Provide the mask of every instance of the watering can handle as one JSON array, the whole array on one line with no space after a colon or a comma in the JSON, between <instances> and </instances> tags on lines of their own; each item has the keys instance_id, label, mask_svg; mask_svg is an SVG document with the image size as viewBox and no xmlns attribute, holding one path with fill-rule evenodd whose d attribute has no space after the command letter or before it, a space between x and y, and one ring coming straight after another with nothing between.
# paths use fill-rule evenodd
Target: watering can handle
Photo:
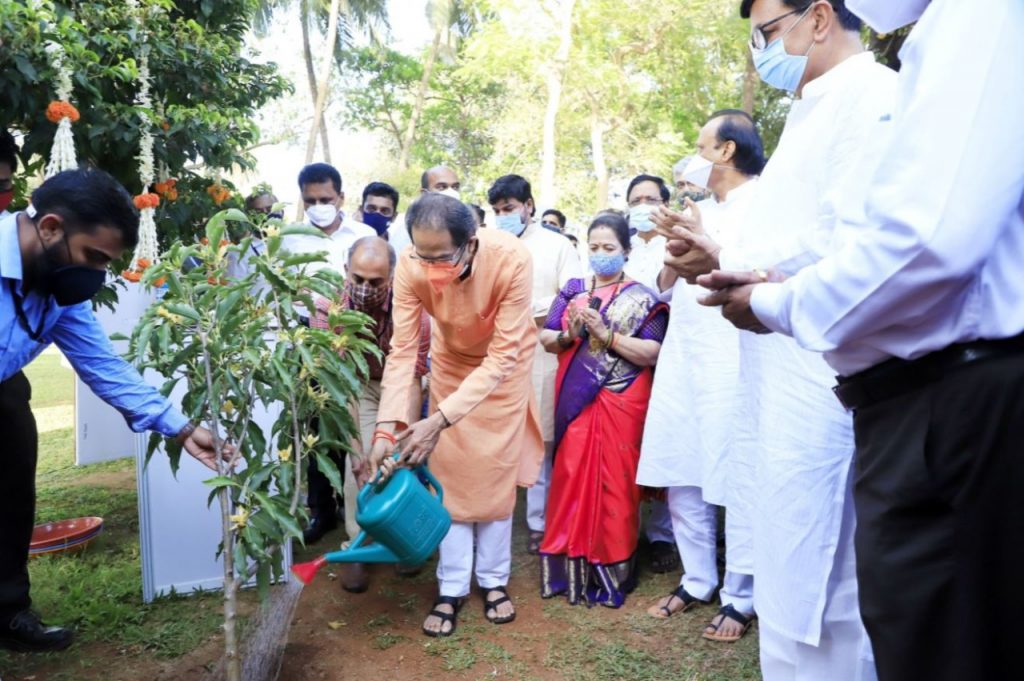
<instances>
[{"instance_id":1,"label":"watering can handle","mask_svg":"<svg viewBox=\"0 0 1024 681\"><path fill-rule=\"evenodd\" d=\"M441 486L435 477L434 477L425 464L417 466L414 470L422 473L436 493L439 502L443 502L443 491ZM365 503L371 489L378 485L382 474L382 470L378 470L373 479L367 483L359 493L357 501ZM392 457L395 462L399 461L401 457L401 453L397 450Z\"/></svg>"}]
</instances>

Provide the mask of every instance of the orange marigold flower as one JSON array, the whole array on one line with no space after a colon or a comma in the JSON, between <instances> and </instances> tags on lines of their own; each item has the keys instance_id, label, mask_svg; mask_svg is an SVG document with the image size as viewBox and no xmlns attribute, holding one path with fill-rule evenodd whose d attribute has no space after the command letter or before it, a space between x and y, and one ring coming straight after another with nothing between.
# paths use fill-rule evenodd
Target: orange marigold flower
<instances>
[{"instance_id":1,"label":"orange marigold flower","mask_svg":"<svg viewBox=\"0 0 1024 681\"><path fill-rule=\"evenodd\" d=\"M207 187L206 191L211 197L213 201L216 205L219 205L231 197L231 192L222 185L216 183Z\"/></svg>"},{"instance_id":2,"label":"orange marigold flower","mask_svg":"<svg viewBox=\"0 0 1024 681\"><path fill-rule=\"evenodd\" d=\"M150 260L146 258L139 258L136 263L136 264L139 269L139 271L143 271L147 268L152 264Z\"/></svg>"},{"instance_id":3,"label":"orange marigold flower","mask_svg":"<svg viewBox=\"0 0 1024 681\"><path fill-rule=\"evenodd\" d=\"M77 122L80 118L80 112L72 105L66 101L61 101L55 100L50 102L46 110L46 116L49 121L53 123L59 123L62 119L66 117L70 119L72 123Z\"/></svg>"},{"instance_id":4,"label":"orange marigold flower","mask_svg":"<svg viewBox=\"0 0 1024 681\"><path fill-rule=\"evenodd\" d=\"M137 282L141 281L142 273L140 272L129 270L124 270L121 274L124 279L128 281L137 283Z\"/></svg>"},{"instance_id":5,"label":"orange marigold flower","mask_svg":"<svg viewBox=\"0 0 1024 681\"><path fill-rule=\"evenodd\" d=\"M144 193L135 196L133 200L135 207L140 210L148 208L156 208L160 202L160 198L158 194L152 193Z\"/></svg>"},{"instance_id":6,"label":"orange marigold flower","mask_svg":"<svg viewBox=\"0 0 1024 681\"><path fill-rule=\"evenodd\" d=\"M162 198L168 201L173 201L178 198L178 194L175 188L176 180L172 179L169 179L162 182L158 182L154 184L154 192Z\"/></svg>"},{"instance_id":7,"label":"orange marigold flower","mask_svg":"<svg viewBox=\"0 0 1024 681\"><path fill-rule=\"evenodd\" d=\"M152 285L156 288L159 288L165 285L166 280L163 276L154 281Z\"/></svg>"}]
</instances>

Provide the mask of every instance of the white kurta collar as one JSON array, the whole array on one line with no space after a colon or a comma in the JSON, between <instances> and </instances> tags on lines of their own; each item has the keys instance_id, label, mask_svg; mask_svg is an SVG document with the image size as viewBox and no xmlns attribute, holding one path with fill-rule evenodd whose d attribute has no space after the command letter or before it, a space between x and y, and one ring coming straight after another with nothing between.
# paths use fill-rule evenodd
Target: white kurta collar
<instances>
[{"instance_id":1,"label":"white kurta collar","mask_svg":"<svg viewBox=\"0 0 1024 681\"><path fill-rule=\"evenodd\" d=\"M864 51L845 60L817 78L805 84L801 94L801 99L805 99L821 97L837 87L842 87L844 80L859 68L864 68L868 65L876 63L873 53L869 51Z\"/></svg>"}]
</instances>

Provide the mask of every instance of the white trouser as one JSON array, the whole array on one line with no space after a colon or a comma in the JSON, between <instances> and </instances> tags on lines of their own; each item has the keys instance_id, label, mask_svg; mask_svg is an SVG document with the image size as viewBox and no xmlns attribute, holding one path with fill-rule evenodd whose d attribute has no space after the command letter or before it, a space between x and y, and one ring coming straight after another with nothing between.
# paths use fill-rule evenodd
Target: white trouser
<instances>
[{"instance_id":1,"label":"white trouser","mask_svg":"<svg viewBox=\"0 0 1024 681\"><path fill-rule=\"evenodd\" d=\"M376 427L381 395L381 381L371 379L366 383L358 401L354 401L350 408L350 413L360 429L358 443L352 442L353 446L358 444L363 455L367 457L372 448L372 437ZM360 530L356 520L358 488L352 469L352 456L346 454L343 473L344 479L343 493L344 497L345 528L350 540L354 540ZM415 378L409 387L411 394L409 416L409 424L418 420L422 403L420 383L420 378Z\"/></svg>"},{"instance_id":2,"label":"white trouser","mask_svg":"<svg viewBox=\"0 0 1024 681\"><path fill-rule=\"evenodd\" d=\"M827 584L827 600L823 615L819 645L815 646L799 642L772 628L770 623L764 620L759 623L761 667L764 681L877 681L877 676L869 639L860 619L853 538L855 523L853 504L848 492L833 569Z\"/></svg>"},{"instance_id":3,"label":"white trouser","mask_svg":"<svg viewBox=\"0 0 1024 681\"><path fill-rule=\"evenodd\" d=\"M461 597L469 595L475 559L475 572L478 584L486 589L507 585L510 576L511 556L512 516L503 520L473 523L453 522L447 535L441 544L437 572L440 596Z\"/></svg>"},{"instance_id":4,"label":"white trouser","mask_svg":"<svg viewBox=\"0 0 1024 681\"><path fill-rule=\"evenodd\" d=\"M680 583L690 595L702 600L710 600L719 583L717 560L717 507L703 500L701 487L668 487L668 503L676 542L684 568ZM720 597L723 605L731 605L741 613L750 614L754 612L753 599L753 575L726 570Z\"/></svg>"},{"instance_id":5,"label":"white trouser","mask_svg":"<svg viewBox=\"0 0 1024 681\"><path fill-rule=\"evenodd\" d=\"M672 518L667 503L660 501L651 501L651 512L647 520L645 530L645 535L649 542L660 541L670 543L674 541Z\"/></svg>"},{"instance_id":6,"label":"white trouser","mask_svg":"<svg viewBox=\"0 0 1024 681\"><path fill-rule=\"evenodd\" d=\"M545 532L545 517L552 465L553 442L545 442L545 456L535 484L526 491L526 517L529 530L535 532Z\"/></svg>"}]
</instances>

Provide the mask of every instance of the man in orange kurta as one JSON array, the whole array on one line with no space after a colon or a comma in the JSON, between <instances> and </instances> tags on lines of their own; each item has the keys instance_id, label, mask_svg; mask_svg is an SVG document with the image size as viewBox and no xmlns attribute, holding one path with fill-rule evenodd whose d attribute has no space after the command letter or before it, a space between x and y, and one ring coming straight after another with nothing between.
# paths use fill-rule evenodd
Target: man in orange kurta
<instances>
[{"instance_id":1,"label":"man in orange kurta","mask_svg":"<svg viewBox=\"0 0 1024 681\"><path fill-rule=\"evenodd\" d=\"M407 213L413 245L401 254L395 273L392 347L382 381L378 426L371 457L371 468L387 463L395 434L405 462L415 464L427 460L444 490L444 502L454 521L451 530L441 545L438 573L440 597L423 627L426 635L446 635L455 630L457 610L469 592L475 545L476 575L488 605L485 616L494 623L510 622L515 613L505 591L510 572L512 516L518 484L528 486L535 483L544 452L531 378L537 331L532 316L532 266L530 254L515 236L495 230L477 230L470 210L455 198L427 193ZM420 314L424 309L434 319L431 350L430 417L414 424L407 423L409 392L405 390L415 369Z\"/></svg>"}]
</instances>

